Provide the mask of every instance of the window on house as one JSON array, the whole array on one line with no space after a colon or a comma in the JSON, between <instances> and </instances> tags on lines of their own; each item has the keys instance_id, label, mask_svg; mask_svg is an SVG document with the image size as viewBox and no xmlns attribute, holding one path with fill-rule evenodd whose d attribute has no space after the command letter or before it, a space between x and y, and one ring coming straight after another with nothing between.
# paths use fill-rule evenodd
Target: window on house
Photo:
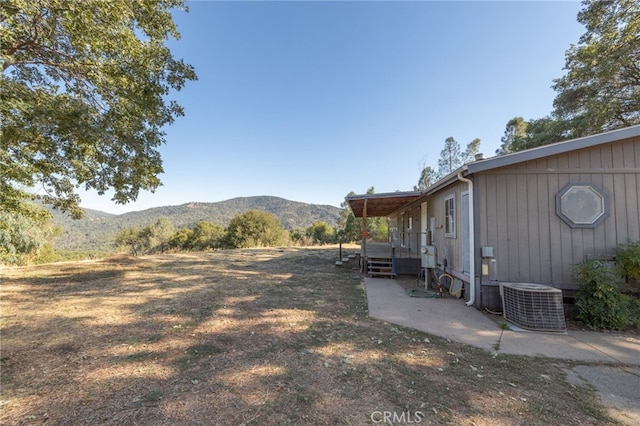
<instances>
[{"instance_id":1,"label":"window on house","mask_svg":"<svg viewBox=\"0 0 640 426\"><path fill-rule=\"evenodd\" d=\"M455 195L450 195L445 200L445 237L456 237L455 218Z\"/></svg>"}]
</instances>

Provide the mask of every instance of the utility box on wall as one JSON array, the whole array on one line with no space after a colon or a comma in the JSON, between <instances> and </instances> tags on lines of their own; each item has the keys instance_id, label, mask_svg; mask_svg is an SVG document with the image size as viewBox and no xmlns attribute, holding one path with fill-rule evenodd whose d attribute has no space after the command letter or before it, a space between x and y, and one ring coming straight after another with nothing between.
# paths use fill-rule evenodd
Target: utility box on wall
<instances>
[{"instance_id":1,"label":"utility box on wall","mask_svg":"<svg viewBox=\"0 0 640 426\"><path fill-rule=\"evenodd\" d=\"M436 247L431 245L421 247L422 258L421 263L423 268L436 268Z\"/></svg>"},{"instance_id":2,"label":"utility box on wall","mask_svg":"<svg viewBox=\"0 0 640 426\"><path fill-rule=\"evenodd\" d=\"M481 254L483 258L492 258L494 257L493 248L494 247L484 246L481 249Z\"/></svg>"}]
</instances>

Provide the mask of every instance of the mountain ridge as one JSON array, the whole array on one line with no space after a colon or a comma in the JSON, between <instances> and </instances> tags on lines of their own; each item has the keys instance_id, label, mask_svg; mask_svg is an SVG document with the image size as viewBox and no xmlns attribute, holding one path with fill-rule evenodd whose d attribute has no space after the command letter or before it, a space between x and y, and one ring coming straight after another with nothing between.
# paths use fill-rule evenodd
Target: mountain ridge
<instances>
[{"instance_id":1,"label":"mountain ridge","mask_svg":"<svg viewBox=\"0 0 640 426\"><path fill-rule=\"evenodd\" d=\"M83 209L85 213L84 218L77 220L71 219L68 215L59 211L50 209L54 216L53 223L62 229L62 235L54 241L54 248L58 250L85 251L111 251L116 234L122 229L133 227L142 227L154 222L163 217L168 218L176 228L191 227L199 221L208 221L226 227L233 217L246 211L255 209L270 212L280 220L285 229L295 229L306 228L316 221L322 221L336 227L341 209L335 206L314 204L288 200L280 197L260 195L262 196L238 197L216 202L189 202L185 204L154 207L138 211L114 214L92 209Z\"/></svg>"}]
</instances>

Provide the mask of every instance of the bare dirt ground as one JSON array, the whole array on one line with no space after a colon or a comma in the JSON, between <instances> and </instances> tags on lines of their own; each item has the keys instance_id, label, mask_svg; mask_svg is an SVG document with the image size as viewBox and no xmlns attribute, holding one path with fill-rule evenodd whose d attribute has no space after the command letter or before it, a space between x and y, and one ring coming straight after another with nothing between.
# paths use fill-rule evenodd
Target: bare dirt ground
<instances>
[{"instance_id":1,"label":"bare dirt ground","mask_svg":"<svg viewBox=\"0 0 640 426\"><path fill-rule=\"evenodd\" d=\"M385 424L526 425L564 425L613 424L591 389L570 384L563 369L574 365L564 361L495 354L368 318L361 276L356 272L332 265L339 255L337 247L233 250L207 253L171 254L137 258L121 255L98 261L50 264L33 267L0 269L1 368L0 425L134 425L280 425L287 424L342 425Z\"/></svg>"}]
</instances>

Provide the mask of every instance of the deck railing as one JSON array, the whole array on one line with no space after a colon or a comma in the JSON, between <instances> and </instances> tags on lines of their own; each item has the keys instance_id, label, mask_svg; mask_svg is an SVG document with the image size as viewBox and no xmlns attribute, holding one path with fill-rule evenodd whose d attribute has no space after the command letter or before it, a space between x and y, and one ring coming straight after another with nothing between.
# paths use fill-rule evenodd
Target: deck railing
<instances>
[{"instance_id":1,"label":"deck railing","mask_svg":"<svg viewBox=\"0 0 640 426\"><path fill-rule=\"evenodd\" d=\"M428 232L410 231L390 231L389 236L389 240L392 247L396 248L396 255L408 258L419 258L421 255L421 247L427 245L428 239Z\"/></svg>"}]
</instances>

